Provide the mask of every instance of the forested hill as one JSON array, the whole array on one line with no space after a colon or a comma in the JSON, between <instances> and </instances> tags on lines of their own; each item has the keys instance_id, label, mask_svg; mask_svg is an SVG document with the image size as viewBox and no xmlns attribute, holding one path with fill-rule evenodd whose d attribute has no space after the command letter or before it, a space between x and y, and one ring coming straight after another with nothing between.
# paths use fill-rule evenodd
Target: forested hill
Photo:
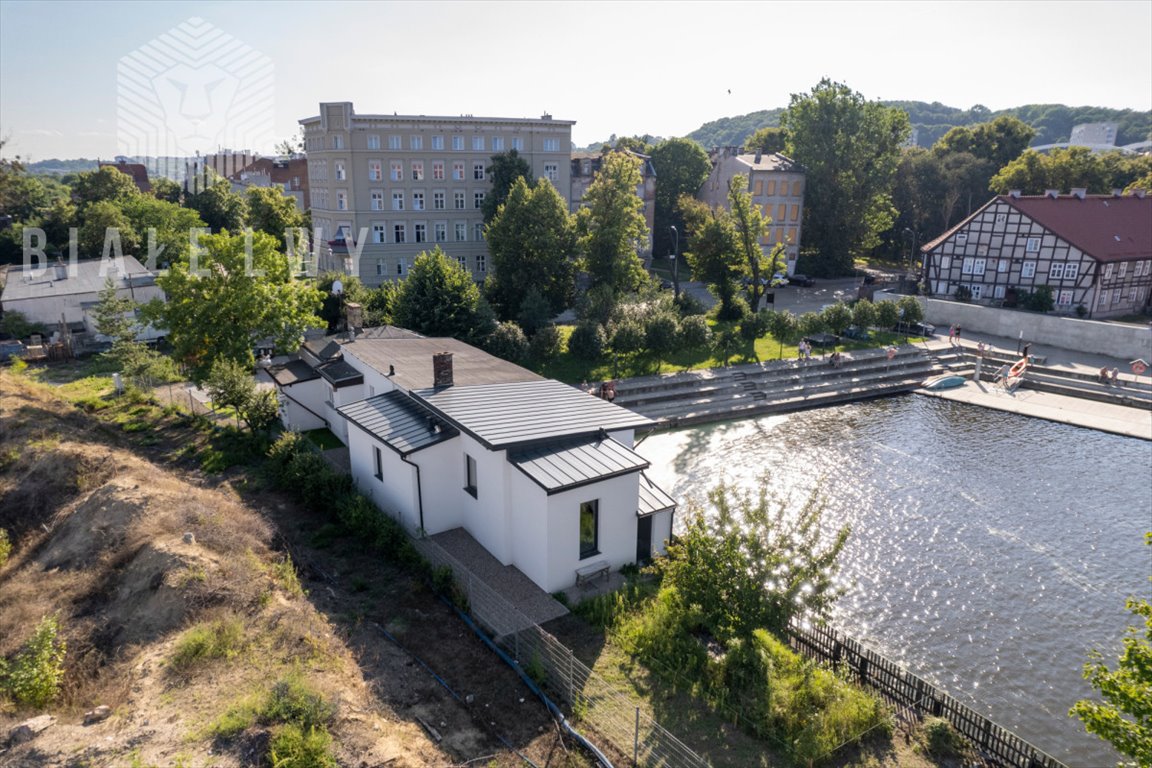
<instances>
[{"instance_id":1,"label":"forested hill","mask_svg":"<svg viewBox=\"0 0 1152 768\"><path fill-rule=\"evenodd\" d=\"M964 110L940 104L914 101L884 101L885 106L902 108L908 112L920 146L928 147L953 127L989 121L1001 116L1014 116L1037 130L1033 145L1064 142L1069 139L1073 126L1084 123L1113 122L1118 124L1117 144L1121 145L1152 139L1152 111L1121 110L1095 107L1070 107L1058 104L1028 105L993 112L980 105ZM778 126L782 108L759 111L740 116L722 118L706 123L687 136L707 148L722 146L739 146L753 131L766 126Z\"/></svg>"}]
</instances>

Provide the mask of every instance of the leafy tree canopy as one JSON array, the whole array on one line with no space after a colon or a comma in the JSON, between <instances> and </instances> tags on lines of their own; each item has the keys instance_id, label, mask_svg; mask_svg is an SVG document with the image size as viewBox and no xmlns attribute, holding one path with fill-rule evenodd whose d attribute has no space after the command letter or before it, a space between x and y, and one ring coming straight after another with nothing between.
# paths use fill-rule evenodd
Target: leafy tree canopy
<instances>
[{"instance_id":1,"label":"leafy tree canopy","mask_svg":"<svg viewBox=\"0 0 1152 768\"><path fill-rule=\"evenodd\" d=\"M485 169L492 186L482 202L482 210L485 223L490 223L496 216L501 205L505 203L511 190L518 179L523 179L530 188L535 186L530 165L514 148L506 152L491 156L491 164Z\"/></svg>"},{"instance_id":2,"label":"leafy tree canopy","mask_svg":"<svg viewBox=\"0 0 1152 768\"><path fill-rule=\"evenodd\" d=\"M224 233L200 236L198 251L191 254L189 260L176 262L156 280L167 296L167 302L156 300L145 307L145 317L158 327L166 328L176 357L188 364L194 381L203 381L217 360L227 360L251 367L254 343L271 337L278 349L291 352L298 348L305 329L323 327L323 322L317 315L323 296L313 285L295 279L288 258L277 249L276 239L259 231L251 235L251 250L246 250L246 235Z\"/></svg>"},{"instance_id":3,"label":"leafy tree canopy","mask_svg":"<svg viewBox=\"0 0 1152 768\"><path fill-rule=\"evenodd\" d=\"M237 232L244 226L248 215L247 204L244 198L232 191L230 182L213 174L207 183L199 191L190 193L186 197L185 204L197 212L214 234L224 231Z\"/></svg>"},{"instance_id":4,"label":"leafy tree canopy","mask_svg":"<svg viewBox=\"0 0 1152 768\"><path fill-rule=\"evenodd\" d=\"M739 236L728 211L719 207L712 207L685 195L681 200L680 207L684 215L688 232L686 258L695 279L705 282L721 304L719 313L722 318L731 318L736 288L736 281L743 270L739 246Z\"/></svg>"},{"instance_id":5,"label":"leafy tree canopy","mask_svg":"<svg viewBox=\"0 0 1152 768\"><path fill-rule=\"evenodd\" d=\"M483 327L480 292L469 272L454 259L449 258L438 246L433 251L419 253L406 279L401 284L395 311L395 321L400 326L428 336L447 336L469 341L479 341L491 332L492 327Z\"/></svg>"},{"instance_id":6,"label":"leafy tree canopy","mask_svg":"<svg viewBox=\"0 0 1152 768\"><path fill-rule=\"evenodd\" d=\"M752 133L744 143L747 152L761 152L766 154L783 153L787 145L785 132L780 127L765 126Z\"/></svg>"},{"instance_id":7,"label":"leafy tree canopy","mask_svg":"<svg viewBox=\"0 0 1152 768\"><path fill-rule=\"evenodd\" d=\"M282 249L287 249L286 232L290 229L294 230L306 227L306 219L304 213L300 211L294 198L285 194L277 187L250 187L247 192L248 223L252 228L277 238Z\"/></svg>"},{"instance_id":8,"label":"leafy tree canopy","mask_svg":"<svg viewBox=\"0 0 1152 768\"><path fill-rule=\"evenodd\" d=\"M661 142L651 149L651 162L657 178L654 215L653 252L656 258L671 255L673 244L670 227L676 226L681 237L685 237L685 223L678 206L679 199L684 195L694 196L708 177L711 167L707 153L700 145L690 139L674 138Z\"/></svg>"},{"instance_id":9,"label":"leafy tree canopy","mask_svg":"<svg viewBox=\"0 0 1152 768\"><path fill-rule=\"evenodd\" d=\"M1085 147L1072 147L1065 149L1055 149L1044 155L1029 150L1005 166L991 179L990 186L992 191L1002 195L1015 188L1028 195L1043 194L1046 189L1055 189L1066 192L1073 188L1086 188L1090 194L1105 194L1114 189L1124 189L1140 178L1152 174L1152 157L1123 155L1117 152L1095 154Z\"/></svg>"},{"instance_id":10,"label":"leafy tree canopy","mask_svg":"<svg viewBox=\"0 0 1152 768\"><path fill-rule=\"evenodd\" d=\"M642 181L639 159L622 152L612 152L604 157L600 170L586 192L577 220L580 244L583 251L585 267L595 285L608 285L618 291L633 291L640 285L645 275L638 251L646 241L648 230L642 211L643 202L636 192Z\"/></svg>"},{"instance_id":11,"label":"leafy tree canopy","mask_svg":"<svg viewBox=\"0 0 1152 768\"><path fill-rule=\"evenodd\" d=\"M132 177L111 166L104 166L96 170L80 173L72 185L73 197L81 208L99 202L106 202L119 204L141 194Z\"/></svg>"}]
</instances>

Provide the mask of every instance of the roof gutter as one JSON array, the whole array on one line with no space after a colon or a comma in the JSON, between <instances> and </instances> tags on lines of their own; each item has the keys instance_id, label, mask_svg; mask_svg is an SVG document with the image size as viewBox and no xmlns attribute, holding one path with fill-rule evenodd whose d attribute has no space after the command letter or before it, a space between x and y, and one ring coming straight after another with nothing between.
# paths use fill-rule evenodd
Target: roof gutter
<instances>
[{"instance_id":1,"label":"roof gutter","mask_svg":"<svg viewBox=\"0 0 1152 768\"><path fill-rule=\"evenodd\" d=\"M417 483L418 506L419 528L421 536L425 536L425 531L422 496L422 484L420 466L414 462L411 462L406 454L401 454L401 461L414 467L416 471Z\"/></svg>"}]
</instances>

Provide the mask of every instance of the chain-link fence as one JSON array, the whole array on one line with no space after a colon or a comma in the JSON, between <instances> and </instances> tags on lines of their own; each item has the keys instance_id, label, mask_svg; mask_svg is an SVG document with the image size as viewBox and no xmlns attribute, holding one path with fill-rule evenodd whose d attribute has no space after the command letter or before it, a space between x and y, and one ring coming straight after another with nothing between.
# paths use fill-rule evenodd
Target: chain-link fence
<instances>
[{"instance_id":1,"label":"chain-link fence","mask_svg":"<svg viewBox=\"0 0 1152 768\"><path fill-rule=\"evenodd\" d=\"M639 701L613 686L582 662L566 647L478 578L463 564L430 539L420 539L415 544L434 567L450 567L467 605L467 610L476 623L491 633L496 643L512 656L527 674L544 685L552 696L565 703L575 718L588 724L620 753L632 757L632 765L655 768L706 768L708 763L644 712Z\"/></svg>"}]
</instances>

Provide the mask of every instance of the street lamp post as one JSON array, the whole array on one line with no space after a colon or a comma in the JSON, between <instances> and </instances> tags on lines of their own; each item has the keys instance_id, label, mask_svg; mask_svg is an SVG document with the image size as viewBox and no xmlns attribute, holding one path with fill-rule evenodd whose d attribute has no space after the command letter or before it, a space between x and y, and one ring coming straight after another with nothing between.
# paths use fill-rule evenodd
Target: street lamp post
<instances>
[{"instance_id":1,"label":"street lamp post","mask_svg":"<svg viewBox=\"0 0 1152 768\"><path fill-rule=\"evenodd\" d=\"M673 251L670 257L672 261L673 280L674 286L674 297L677 301L679 297L678 262L678 231L676 226L670 226L670 230L673 237Z\"/></svg>"}]
</instances>

